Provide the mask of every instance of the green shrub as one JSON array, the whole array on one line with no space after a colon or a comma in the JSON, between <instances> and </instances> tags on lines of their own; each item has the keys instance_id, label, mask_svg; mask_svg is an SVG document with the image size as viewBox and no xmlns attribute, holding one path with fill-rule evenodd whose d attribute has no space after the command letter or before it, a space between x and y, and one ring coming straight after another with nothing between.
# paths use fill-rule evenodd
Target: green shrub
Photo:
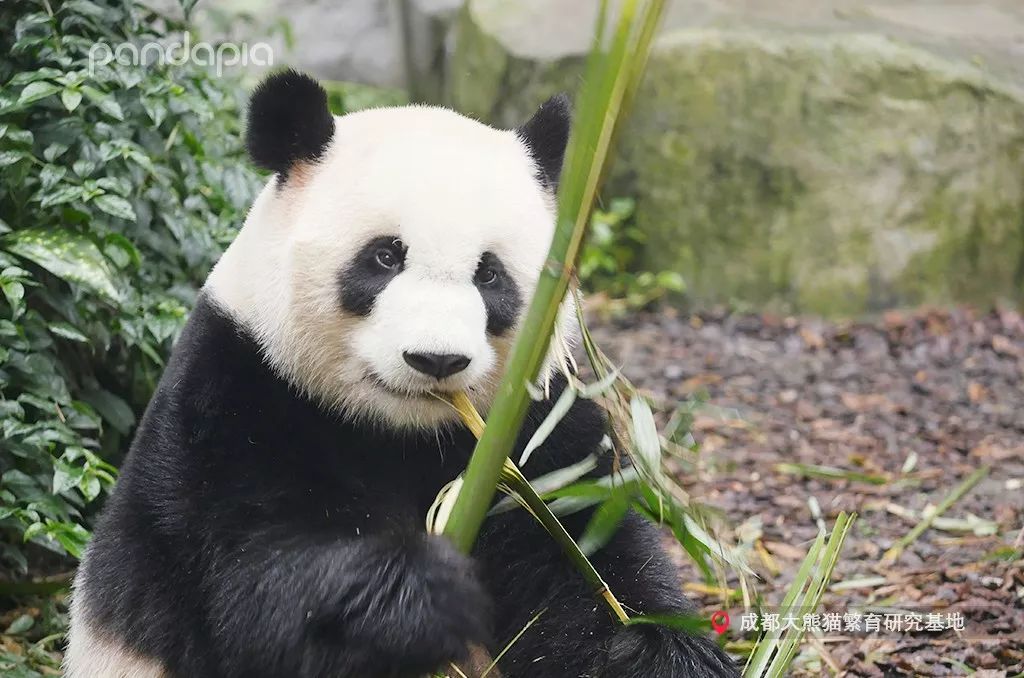
<instances>
[{"instance_id":1,"label":"green shrub","mask_svg":"<svg viewBox=\"0 0 1024 678\"><path fill-rule=\"evenodd\" d=\"M241 155L238 83L193 65L101 66L90 72L88 54L94 43L148 42L176 33L182 27L131 2L116 0L2 0L0 16L0 194L0 474L0 556L5 566L26 570L24 539L62 554L79 555L88 536L88 515L113 483L117 465L158 378L172 340L182 326L203 277L242 221L259 181Z\"/></svg>"},{"instance_id":2,"label":"green shrub","mask_svg":"<svg viewBox=\"0 0 1024 678\"><path fill-rule=\"evenodd\" d=\"M607 297L607 308L613 312L645 307L673 293L681 293L686 289L680 273L669 271L656 272L637 270L636 257L646 239L645 233L633 224L634 200L625 198L611 199L607 209L595 209L591 222L590 237L579 261L579 276L586 290Z\"/></svg>"}]
</instances>

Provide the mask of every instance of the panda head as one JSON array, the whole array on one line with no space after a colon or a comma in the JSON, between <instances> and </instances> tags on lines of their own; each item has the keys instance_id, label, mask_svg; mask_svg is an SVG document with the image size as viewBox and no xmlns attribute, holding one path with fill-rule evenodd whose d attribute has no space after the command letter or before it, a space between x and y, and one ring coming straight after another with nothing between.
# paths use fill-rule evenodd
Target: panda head
<instances>
[{"instance_id":1,"label":"panda head","mask_svg":"<svg viewBox=\"0 0 1024 678\"><path fill-rule=\"evenodd\" d=\"M255 163L275 173L252 206L242 230L211 273L206 292L257 338L266 358L282 377L324 406L353 418L368 419L398 428L431 428L455 418L455 412L435 394L463 389L480 409L487 410L547 254L555 222L555 190L569 133L569 103L563 95L551 99L517 130L498 130L443 108L420 106L372 109L337 117L330 115L324 90L309 77L288 70L270 77L256 89L250 105L246 145ZM563 307L564 326L572 315Z\"/></svg>"}]
</instances>

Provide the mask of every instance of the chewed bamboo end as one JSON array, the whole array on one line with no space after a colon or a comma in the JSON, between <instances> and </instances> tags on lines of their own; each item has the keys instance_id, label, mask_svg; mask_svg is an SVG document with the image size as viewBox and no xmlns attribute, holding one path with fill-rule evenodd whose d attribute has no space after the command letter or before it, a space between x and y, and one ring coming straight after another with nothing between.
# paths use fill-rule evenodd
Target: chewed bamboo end
<instances>
[{"instance_id":1,"label":"chewed bamboo end","mask_svg":"<svg viewBox=\"0 0 1024 678\"><path fill-rule=\"evenodd\" d=\"M452 393L447 393L443 396L453 407L457 411L466 427L479 439L482 435L486 424L464 391L457 391Z\"/></svg>"}]
</instances>

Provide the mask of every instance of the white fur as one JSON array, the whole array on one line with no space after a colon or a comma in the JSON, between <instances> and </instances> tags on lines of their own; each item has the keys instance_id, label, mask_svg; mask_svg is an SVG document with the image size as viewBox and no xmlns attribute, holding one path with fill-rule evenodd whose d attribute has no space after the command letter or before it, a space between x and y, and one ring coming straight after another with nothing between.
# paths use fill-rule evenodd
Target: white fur
<instances>
[{"instance_id":1,"label":"white fur","mask_svg":"<svg viewBox=\"0 0 1024 678\"><path fill-rule=\"evenodd\" d=\"M406 107L364 111L336 118L335 136L319 163L298 167L281 188L272 178L254 203L241 231L211 273L205 289L258 337L274 368L288 380L329 407L358 418L382 420L390 425L428 427L455 416L450 407L427 394L431 390L465 389L478 407L487 410L511 345L513 332L497 339L486 335L486 311L472 278L483 251L491 251L499 257L519 287L525 313L554 229L554 200L536 181L536 168L524 144L514 132L497 130L442 108ZM341 310L338 274L367 241L383 235L397 235L408 248L406 266L378 298L369 317L354 317ZM469 368L439 383L406 365L402 351L464 354L472 359Z\"/></svg>"},{"instance_id":2,"label":"white fur","mask_svg":"<svg viewBox=\"0 0 1024 678\"><path fill-rule=\"evenodd\" d=\"M167 673L161 663L154 659L142 656L121 643L94 630L89 624L89 614L73 591L71 600L70 625L63 665L65 678L167 678ZM74 590L85 589L83 569L80 569L75 581Z\"/></svg>"}]
</instances>

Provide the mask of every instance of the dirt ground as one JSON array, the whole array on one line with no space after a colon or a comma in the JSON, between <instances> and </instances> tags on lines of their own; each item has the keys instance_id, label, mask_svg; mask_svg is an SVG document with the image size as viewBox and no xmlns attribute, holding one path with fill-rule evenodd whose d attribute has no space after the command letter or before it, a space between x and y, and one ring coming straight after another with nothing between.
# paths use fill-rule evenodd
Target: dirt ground
<instances>
[{"instance_id":1,"label":"dirt ground","mask_svg":"<svg viewBox=\"0 0 1024 678\"><path fill-rule=\"evenodd\" d=\"M901 609L922 612L962 612L968 623L963 633L834 634L804 647L795 675L943 675L1014 676L1024 673L1024 322L1016 312L980 314L962 311L890 313L874 322L843 324L756 315L681 315L666 311L592 323L595 338L632 381L655 397L678 402L705 391L708 401L696 417L693 432L706 465L699 477L685 480L706 503L723 510L739 534L754 535L749 561L762 580L756 585L766 606L779 603L818 527L813 502L828 525L841 510L859 513L824 601L825 611ZM992 470L890 564L881 563L884 552L918 523L926 507L937 505L976 469L988 465ZM707 615L723 606L720 595L693 588ZM838 478L814 477L807 468L779 464L822 466L841 470ZM726 605L734 617L743 607L734 601Z\"/></svg>"}]
</instances>

